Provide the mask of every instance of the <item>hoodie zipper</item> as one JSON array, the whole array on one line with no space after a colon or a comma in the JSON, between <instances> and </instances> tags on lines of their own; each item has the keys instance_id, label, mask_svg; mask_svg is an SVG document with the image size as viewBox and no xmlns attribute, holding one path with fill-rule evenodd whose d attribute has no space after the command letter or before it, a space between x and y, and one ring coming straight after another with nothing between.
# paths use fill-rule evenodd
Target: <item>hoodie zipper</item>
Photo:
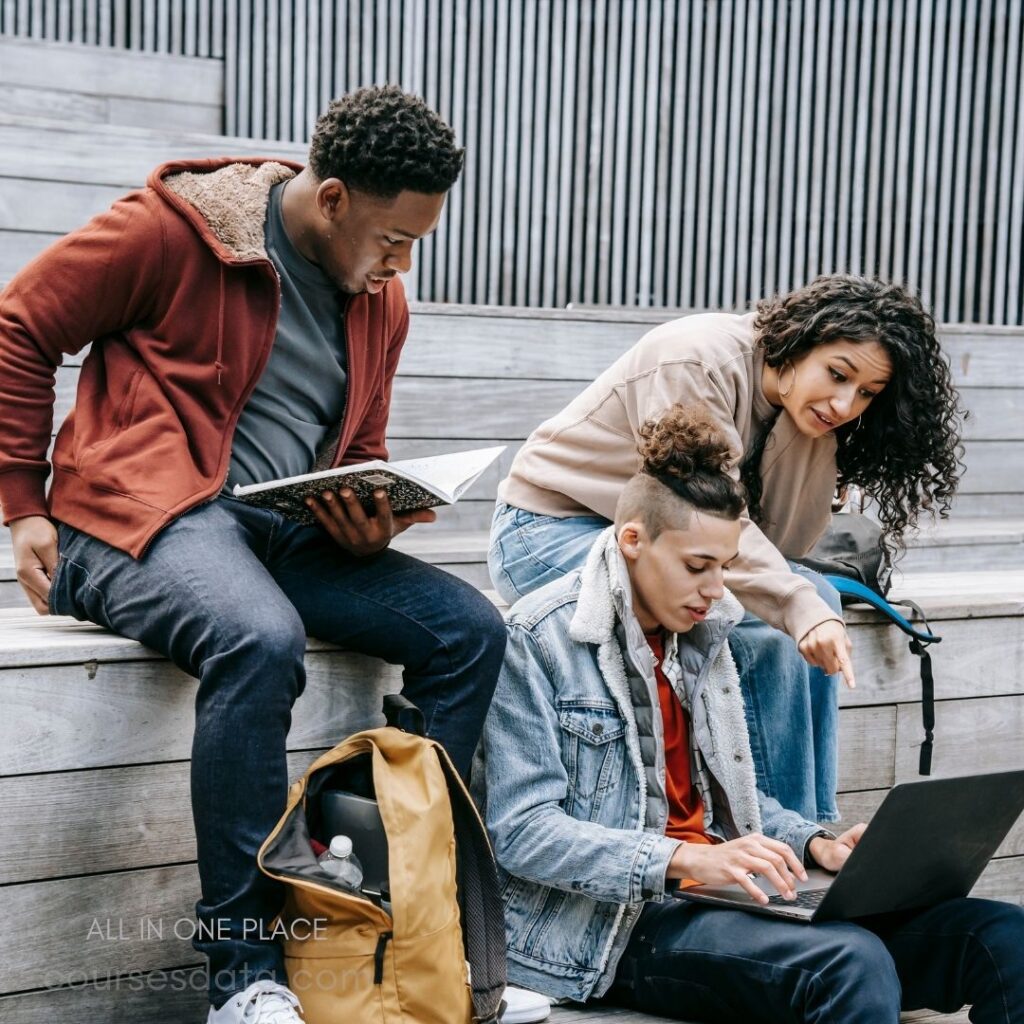
<instances>
[{"instance_id":1,"label":"hoodie zipper","mask_svg":"<svg viewBox=\"0 0 1024 1024\"><path fill-rule=\"evenodd\" d=\"M335 449L331 462L330 468L337 468L341 459L342 447L341 443L344 432L346 418L349 416L349 403L351 372L351 355L347 317L347 313L351 300L351 296L346 296L342 305L340 316L344 340L346 359L345 373L344 402L341 420L338 425L337 437Z\"/></svg>"},{"instance_id":2,"label":"hoodie zipper","mask_svg":"<svg viewBox=\"0 0 1024 1024\"><path fill-rule=\"evenodd\" d=\"M218 334L215 367L217 371L217 385L221 386L223 369L224 303L224 265L222 262L219 269L220 285L220 296L218 316ZM230 457L229 455L228 467L220 484L212 494L193 505L188 511L216 501L222 493L230 475ZM273 272L278 288L278 296L280 296L280 278L272 262L268 259L259 258L236 264L238 266L252 266L264 263L268 264ZM266 366L266 361L251 381L252 385L246 398L247 402ZM235 427L239 418L235 418ZM270 348L274 345L272 338ZM276 323L274 337L276 336ZM269 348L267 358L269 361ZM244 408L245 402L240 407Z\"/></svg>"},{"instance_id":3,"label":"hoodie zipper","mask_svg":"<svg viewBox=\"0 0 1024 1024\"><path fill-rule=\"evenodd\" d=\"M224 263L219 262L219 291L218 314L218 329L216 355L215 367L217 371L217 384L221 387L223 365L222 361L223 351L224 323L224 306L225 302L224 289Z\"/></svg>"}]
</instances>

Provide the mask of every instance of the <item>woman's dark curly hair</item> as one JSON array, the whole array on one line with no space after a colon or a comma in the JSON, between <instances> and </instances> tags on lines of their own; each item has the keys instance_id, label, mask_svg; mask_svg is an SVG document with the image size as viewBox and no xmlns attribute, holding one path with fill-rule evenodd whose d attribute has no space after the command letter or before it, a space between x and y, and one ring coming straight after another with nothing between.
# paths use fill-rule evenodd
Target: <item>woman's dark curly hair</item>
<instances>
[{"instance_id":1,"label":"woman's dark curly hair","mask_svg":"<svg viewBox=\"0 0 1024 1024\"><path fill-rule=\"evenodd\" d=\"M404 190L430 194L446 193L457 180L462 169L464 150L456 146L453 130L418 97L404 92L395 85L360 89L332 102L316 123L309 154L310 169L320 181L336 177L350 187L383 198L393 198Z\"/></svg>"},{"instance_id":2,"label":"woman's dark curly hair","mask_svg":"<svg viewBox=\"0 0 1024 1024\"><path fill-rule=\"evenodd\" d=\"M738 519L747 503L743 486L727 473L733 455L729 442L714 422L708 410L699 404L686 406L676 403L657 420L648 420L639 429L640 439L639 450L642 461L641 474L653 477L694 508L728 519Z\"/></svg>"},{"instance_id":3,"label":"woman's dark curly hair","mask_svg":"<svg viewBox=\"0 0 1024 1024\"><path fill-rule=\"evenodd\" d=\"M768 365L778 368L797 361L817 345L842 340L880 342L892 362L892 378L859 419L836 429L839 486L857 485L874 499L888 549L900 548L906 529L916 526L921 509L946 517L963 468L960 424L965 415L951 382L950 369L936 338L935 323L916 297L895 283L839 274L820 277L796 292L759 302L753 328ZM767 434L766 430L744 457L740 473L750 496L750 517L759 519L761 493L760 462Z\"/></svg>"}]
</instances>

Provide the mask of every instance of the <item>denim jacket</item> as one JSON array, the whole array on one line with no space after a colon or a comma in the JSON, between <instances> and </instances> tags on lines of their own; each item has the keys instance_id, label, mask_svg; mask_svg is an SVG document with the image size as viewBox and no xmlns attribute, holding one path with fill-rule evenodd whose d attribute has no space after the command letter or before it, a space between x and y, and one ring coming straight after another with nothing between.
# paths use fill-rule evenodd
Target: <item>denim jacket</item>
<instances>
[{"instance_id":1,"label":"denim jacket","mask_svg":"<svg viewBox=\"0 0 1024 1024\"><path fill-rule=\"evenodd\" d=\"M653 658L631 604L628 574L611 527L597 539L584 568L525 597L514 606L508 618L509 643L485 729L486 819L498 863L506 920L510 981L550 995L580 1001L603 994L612 982L618 962L643 903L665 897L667 866L679 842L665 836L664 753ZM705 802L707 831L725 840L755 830L787 843L801 859L809 839L823 830L757 790L737 672L727 645L728 632L743 614L738 602L728 593L691 632L666 638L666 652L686 643L696 672L666 674L690 714L696 783ZM637 729L637 695L645 691L656 714L657 767L662 784L653 801Z\"/></svg>"}]
</instances>

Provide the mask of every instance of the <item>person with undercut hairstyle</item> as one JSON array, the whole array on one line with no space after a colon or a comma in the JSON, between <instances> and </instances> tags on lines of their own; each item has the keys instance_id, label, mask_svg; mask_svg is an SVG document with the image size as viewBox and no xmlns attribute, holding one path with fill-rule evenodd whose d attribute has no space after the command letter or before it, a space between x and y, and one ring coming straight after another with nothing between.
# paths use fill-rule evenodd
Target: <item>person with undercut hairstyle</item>
<instances>
[{"instance_id":1,"label":"person with undercut hairstyle","mask_svg":"<svg viewBox=\"0 0 1024 1024\"><path fill-rule=\"evenodd\" d=\"M553 998L582 1002L601 1000L660 1017L720 1024L898 1024L901 1009L954 1012L969 1003L974 1024L1024 1024L1024 910L1015 904L968 898L940 900L930 907L861 919L808 924L677 899L672 891L695 883L738 884L759 904L795 898L808 866L839 872L867 827L858 823L837 835L764 793L757 784L737 668L728 642L744 611L724 584L740 550L743 512L750 496L730 472L731 440L706 407L677 405L639 427L639 470L621 486L612 523L596 535L581 565L516 601L507 619L509 642L484 733L486 819L501 872L510 980Z\"/></svg>"},{"instance_id":2,"label":"person with undercut hairstyle","mask_svg":"<svg viewBox=\"0 0 1024 1024\"><path fill-rule=\"evenodd\" d=\"M175 161L153 170L146 185L49 248L17 275L0 297L0 508L12 534L18 577L35 611L86 619L153 648L198 680L191 765L192 801L201 889L194 946L209 959L210 1024L288 1024L299 1021L299 996L286 987L281 947L269 926L283 905L283 886L259 873L255 854L285 808L288 783L286 744L292 706L304 689L306 634L404 666L404 693L424 711L427 734L443 743L458 769L467 774L501 661L506 636L501 617L475 587L389 547L392 537L435 513L394 514L383 491L367 516L350 491L326 492L312 504L317 525L304 526L232 498L230 488L388 456L385 439L394 377L410 320L400 276L411 269L414 242L433 231L464 160L451 129L418 98L390 86L359 90L332 103L316 125L306 166L257 157ZM48 461L56 366L91 343L80 372L76 404L64 421Z\"/></svg>"}]
</instances>

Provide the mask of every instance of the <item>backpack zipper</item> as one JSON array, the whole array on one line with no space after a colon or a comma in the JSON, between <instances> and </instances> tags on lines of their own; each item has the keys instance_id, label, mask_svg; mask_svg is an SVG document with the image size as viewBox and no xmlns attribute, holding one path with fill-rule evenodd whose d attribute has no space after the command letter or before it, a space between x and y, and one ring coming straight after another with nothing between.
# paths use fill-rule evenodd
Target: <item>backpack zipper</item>
<instances>
[{"instance_id":1,"label":"backpack zipper","mask_svg":"<svg viewBox=\"0 0 1024 1024\"><path fill-rule=\"evenodd\" d=\"M392 939L393 933L391 931L380 933L374 955L374 984L379 985L383 984L384 961L388 942Z\"/></svg>"}]
</instances>

